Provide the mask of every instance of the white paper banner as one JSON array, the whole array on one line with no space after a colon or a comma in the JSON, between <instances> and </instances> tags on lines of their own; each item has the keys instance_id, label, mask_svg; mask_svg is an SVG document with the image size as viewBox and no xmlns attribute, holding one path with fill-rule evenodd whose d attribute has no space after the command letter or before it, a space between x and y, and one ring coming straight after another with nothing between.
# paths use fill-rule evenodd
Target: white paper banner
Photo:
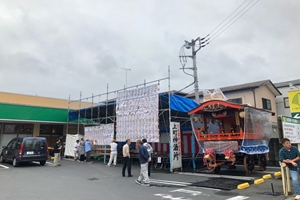
<instances>
[{"instance_id":1,"label":"white paper banner","mask_svg":"<svg viewBox=\"0 0 300 200\"><path fill-rule=\"evenodd\" d=\"M159 110L158 85L153 85L145 87L141 88L138 88L134 90L128 90L118 93L116 103L117 126L116 127L117 132L116 137L117 141L124 141L127 139L134 141L145 138L150 142L159 142L159 134L158 121L159 117L158 114Z\"/></svg>"},{"instance_id":2,"label":"white paper banner","mask_svg":"<svg viewBox=\"0 0 300 200\"><path fill-rule=\"evenodd\" d=\"M282 125L284 137L290 139L291 143L295 143L299 144L300 142L300 119L297 119L283 116L282 119Z\"/></svg>"},{"instance_id":3,"label":"white paper banner","mask_svg":"<svg viewBox=\"0 0 300 200\"><path fill-rule=\"evenodd\" d=\"M95 140L95 145L109 145L111 142L113 138L114 134L114 124L112 123L110 124L102 124L98 126L86 127L85 128L85 139Z\"/></svg>"},{"instance_id":4,"label":"white paper banner","mask_svg":"<svg viewBox=\"0 0 300 200\"><path fill-rule=\"evenodd\" d=\"M171 143L170 148L171 146L170 152L171 150L170 158L172 161L172 165L171 163L172 169L181 168L182 166L182 161L181 142L181 136L180 123L176 122L171 122L170 127L170 139Z\"/></svg>"}]
</instances>

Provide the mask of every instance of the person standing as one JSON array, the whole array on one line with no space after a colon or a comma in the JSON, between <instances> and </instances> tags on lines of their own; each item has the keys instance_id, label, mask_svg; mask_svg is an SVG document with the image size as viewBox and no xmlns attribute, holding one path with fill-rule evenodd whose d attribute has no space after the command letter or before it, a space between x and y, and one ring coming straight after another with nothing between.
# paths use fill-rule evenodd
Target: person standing
<instances>
[{"instance_id":1,"label":"person standing","mask_svg":"<svg viewBox=\"0 0 300 200\"><path fill-rule=\"evenodd\" d=\"M56 142L54 146L54 163L53 163L55 167L60 166L61 166L60 161L61 155L60 157L60 152L62 147L60 143L60 139L58 138L57 137Z\"/></svg>"},{"instance_id":2,"label":"person standing","mask_svg":"<svg viewBox=\"0 0 300 200\"><path fill-rule=\"evenodd\" d=\"M115 140L113 139L111 144L110 145L111 150L110 154L110 158L107 166L110 167L110 166L113 161L113 166L116 167L117 161L117 144Z\"/></svg>"},{"instance_id":3,"label":"person standing","mask_svg":"<svg viewBox=\"0 0 300 200\"><path fill-rule=\"evenodd\" d=\"M79 150L80 158L80 162L84 162L85 152L85 143L84 138L81 138Z\"/></svg>"},{"instance_id":4,"label":"person standing","mask_svg":"<svg viewBox=\"0 0 300 200\"><path fill-rule=\"evenodd\" d=\"M86 162L87 164L91 164L92 163L90 159L91 153L93 142L94 141L90 141L88 138L85 143L85 148L86 158Z\"/></svg>"},{"instance_id":5,"label":"person standing","mask_svg":"<svg viewBox=\"0 0 300 200\"><path fill-rule=\"evenodd\" d=\"M150 186L150 181L148 175L148 162L150 162L149 155L147 149L147 147L143 145L143 144L141 140L137 140L136 143L136 145L139 149L139 159L141 168L140 170L140 174L138 178L135 182L143 186ZM144 183L141 182L144 181Z\"/></svg>"},{"instance_id":6,"label":"person standing","mask_svg":"<svg viewBox=\"0 0 300 200\"><path fill-rule=\"evenodd\" d=\"M127 139L126 142L126 144L124 145L122 150L123 154L123 163L122 172L122 176L125 177L125 172L127 166L128 177L132 177L131 172L131 166L130 153L129 149L130 151L130 146L129 146L131 143L130 139Z\"/></svg>"},{"instance_id":7,"label":"person standing","mask_svg":"<svg viewBox=\"0 0 300 200\"><path fill-rule=\"evenodd\" d=\"M78 158L79 160L80 155L79 154L79 149L80 145L79 140L76 140L76 143L74 145L74 161L78 160L76 159Z\"/></svg>"},{"instance_id":8,"label":"person standing","mask_svg":"<svg viewBox=\"0 0 300 200\"><path fill-rule=\"evenodd\" d=\"M283 163L287 164L290 170L290 176L292 180L292 183L294 191L296 195L296 197L292 200L300 200L300 189L298 177L299 174L298 169L300 163L299 162L300 158L299 151L296 147L292 146L290 140L287 138L283 138L281 142L282 142L283 147L279 150L279 161Z\"/></svg>"},{"instance_id":9,"label":"person standing","mask_svg":"<svg viewBox=\"0 0 300 200\"><path fill-rule=\"evenodd\" d=\"M150 178L150 173L151 161L151 157L153 153L153 149L151 145L149 143L148 144L146 139L145 139L142 140L144 146L146 146L147 150L147 151L149 155L150 162L148 164L148 175Z\"/></svg>"}]
</instances>

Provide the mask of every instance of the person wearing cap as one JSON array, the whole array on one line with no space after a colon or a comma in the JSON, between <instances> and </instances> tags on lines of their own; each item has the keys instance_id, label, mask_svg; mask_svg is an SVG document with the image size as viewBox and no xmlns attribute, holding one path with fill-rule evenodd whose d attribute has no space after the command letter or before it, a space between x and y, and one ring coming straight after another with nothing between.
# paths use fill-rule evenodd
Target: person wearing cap
<instances>
[{"instance_id":1,"label":"person wearing cap","mask_svg":"<svg viewBox=\"0 0 300 200\"><path fill-rule=\"evenodd\" d=\"M107 167L110 167L113 161L113 166L116 167L117 161L117 146L118 146L115 140L113 138L112 143L110 143L110 148L111 152L110 153L110 157L109 161L107 165Z\"/></svg>"}]
</instances>

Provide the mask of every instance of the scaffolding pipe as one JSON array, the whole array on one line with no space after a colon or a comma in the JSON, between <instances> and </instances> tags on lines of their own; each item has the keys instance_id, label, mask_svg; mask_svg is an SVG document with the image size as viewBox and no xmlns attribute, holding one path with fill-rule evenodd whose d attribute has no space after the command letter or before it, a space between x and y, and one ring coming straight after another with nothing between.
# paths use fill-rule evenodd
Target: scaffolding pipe
<instances>
[{"instance_id":1,"label":"scaffolding pipe","mask_svg":"<svg viewBox=\"0 0 300 200\"><path fill-rule=\"evenodd\" d=\"M142 83L144 84L140 84L128 87L126 89L134 88L141 86L146 86L144 85L154 83L156 82L169 79L169 77L165 77L167 78L158 79L153 81ZM121 92L119 91L124 91L125 89L121 89L113 91L100 94L93 96L95 97L108 94L112 93ZM87 98L82 98L78 100L71 101L70 103L78 102L79 101L83 100L87 100L92 97L85 97Z\"/></svg>"},{"instance_id":2,"label":"scaffolding pipe","mask_svg":"<svg viewBox=\"0 0 300 200\"><path fill-rule=\"evenodd\" d=\"M79 106L78 119L77 133L78 135L80 133L79 129L80 127L79 126L80 116L81 102L82 92L80 92L80 97Z\"/></svg>"},{"instance_id":3,"label":"scaffolding pipe","mask_svg":"<svg viewBox=\"0 0 300 200\"><path fill-rule=\"evenodd\" d=\"M67 125L66 130L66 136L68 134L69 130L69 117L70 103L70 94L69 96L68 109L67 122L67 123L66 127Z\"/></svg>"},{"instance_id":4,"label":"scaffolding pipe","mask_svg":"<svg viewBox=\"0 0 300 200\"><path fill-rule=\"evenodd\" d=\"M172 144L173 142L171 140L171 113L170 104L171 100L170 87L170 66L168 66L168 98L169 104L168 102L168 107L169 119L168 117L169 123L169 145L170 151L169 149L170 154L169 159L170 157L170 172L173 172L173 162L172 157L173 159L172 151L173 153Z\"/></svg>"},{"instance_id":5,"label":"scaffolding pipe","mask_svg":"<svg viewBox=\"0 0 300 200\"><path fill-rule=\"evenodd\" d=\"M92 124L94 124L93 121L94 123L93 118L93 100L94 96L92 92L92 101L91 114L91 120Z\"/></svg>"}]
</instances>

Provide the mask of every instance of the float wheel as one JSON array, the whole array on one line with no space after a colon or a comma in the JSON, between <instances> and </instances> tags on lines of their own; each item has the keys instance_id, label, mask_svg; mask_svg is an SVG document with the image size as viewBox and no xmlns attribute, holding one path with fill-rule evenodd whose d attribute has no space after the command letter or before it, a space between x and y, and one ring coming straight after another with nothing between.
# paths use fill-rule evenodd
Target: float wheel
<instances>
[{"instance_id":1,"label":"float wheel","mask_svg":"<svg viewBox=\"0 0 300 200\"><path fill-rule=\"evenodd\" d=\"M247 175L249 175L253 173L255 165L254 160L254 156L252 155L245 155L244 158L244 167Z\"/></svg>"},{"instance_id":2,"label":"float wheel","mask_svg":"<svg viewBox=\"0 0 300 200\"><path fill-rule=\"evenodd\" d=\"M259 170L261 171L265 171L266 169L267 163L267 159L265 154L262 154L258 155L258 160Z\"/></svg>"}]
</instances>

